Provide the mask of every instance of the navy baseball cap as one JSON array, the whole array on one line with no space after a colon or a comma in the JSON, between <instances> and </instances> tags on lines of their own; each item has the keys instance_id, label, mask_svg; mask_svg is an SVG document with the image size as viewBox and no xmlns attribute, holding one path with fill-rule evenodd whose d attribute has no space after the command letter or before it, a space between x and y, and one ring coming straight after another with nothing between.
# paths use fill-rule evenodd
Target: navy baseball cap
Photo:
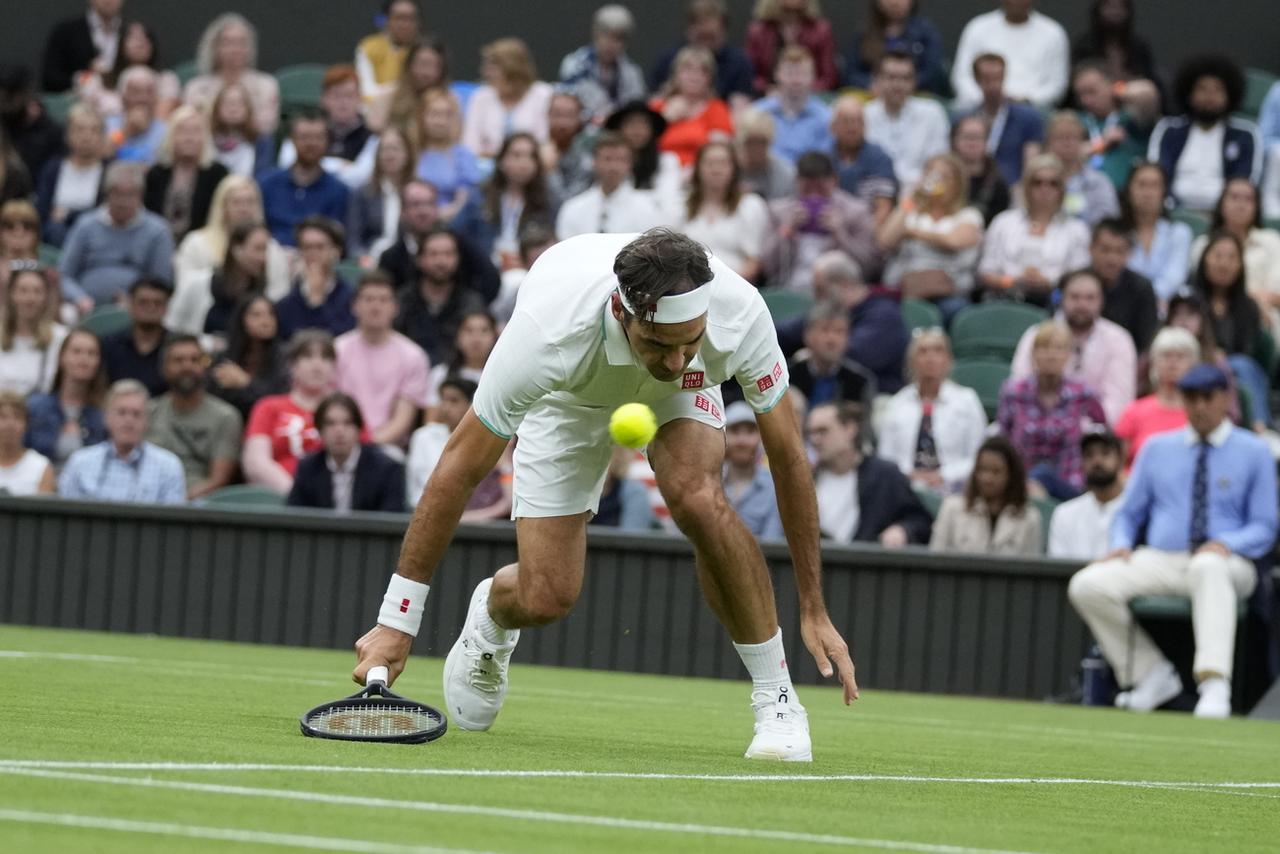
<instances>
[{"instance_id":1,"label":"navy baseball cap","mask_svg":"<svg viewBox=\"0 0 1280 854\"><path fill-rule=\"evenodd\" d=\"M1227 376L1221 369L1211 363L1200 363L1188 370L1178 382L1177 386L1180 391L1206 393L1219 389L1225 390L1229 388L1230 384Z\"/></svg>"}]
</instances>

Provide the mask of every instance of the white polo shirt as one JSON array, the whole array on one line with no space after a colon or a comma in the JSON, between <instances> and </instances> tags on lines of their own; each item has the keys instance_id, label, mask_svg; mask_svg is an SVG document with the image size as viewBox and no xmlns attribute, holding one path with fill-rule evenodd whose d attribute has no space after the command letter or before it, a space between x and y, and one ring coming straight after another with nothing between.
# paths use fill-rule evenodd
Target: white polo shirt
<instances>
[{"instance_id":1,"label":"white polo shirt","mask_svg":"<svg viewBox=\"0 0 1280 854\"><path fill-rule=\"evenodd\" d=\"M602 233L615 234L637 232L665 224L665 218L653 192L635 189L631 181L621 184L610 196L605 196L599 185L594 184L583 192L565 201L557 214L556 229L557 237L562 240L581 234Z\"/></svg>"}]
</instances>

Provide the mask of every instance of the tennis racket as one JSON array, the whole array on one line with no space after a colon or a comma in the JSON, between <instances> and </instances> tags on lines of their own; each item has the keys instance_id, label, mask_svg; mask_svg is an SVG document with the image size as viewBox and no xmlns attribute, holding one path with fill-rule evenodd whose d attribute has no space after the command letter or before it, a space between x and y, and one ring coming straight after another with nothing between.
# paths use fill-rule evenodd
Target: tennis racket
<instances>
[{"instance_id":1,"label":"tennis racket","mask_svg":"<svg viewBox=\"0 0 1280 854\"><path fill-rule=\"evenodd\" d=\"M349 697L317 706L303 715L300 720L301 732L307 736L342 740L395 743L425 743L444 736L448 723L442 712L428 705L405 698L391 691L387 686L389 671L386 666L376 666L368 671L365 689Z\"/></svg>"}]
</instances>

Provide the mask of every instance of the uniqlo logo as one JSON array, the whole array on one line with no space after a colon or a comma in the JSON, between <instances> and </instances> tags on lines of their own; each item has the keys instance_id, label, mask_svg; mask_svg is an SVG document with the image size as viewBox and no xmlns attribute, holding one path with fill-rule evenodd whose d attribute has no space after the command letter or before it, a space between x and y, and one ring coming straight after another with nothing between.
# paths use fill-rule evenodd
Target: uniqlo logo
<instances>
[{"instance_id":1,"label":"uniqlo logo","mask_svg":"<svg viewBox=\"0 0 1280 854\"><path fill-rule=\"evenodd\" d=\"M710 410L712 415L718 420L722 421L723 417L721 412L717 406L712 402Z\"/></svg>"},{"instance_id":2,"label":"uniqlo logo","mask_svg":"<svg viewBox=\"0 0 1280 854\"><path fill-rule=\"evenodd\" d=\"M682 389L695 389L702 388L704 384L704 372L700 371L688 372L683 375Z\"/></svg>"},{"instance_id":3,"label":"uniqlo logo","mask_svg":"<svg viewBox=\"0 0 1280 854\"><path fill-rule=\"evenodd\" d=\"M780 362L776 362L772 372L772 376L775 381L780 381L782 377L783 370Z\"/></svg>"},{"instance_id":4,"label":"uniqlo logo","mask_svg":"<svg viewBox=\"0 0 1280 854\"><path fill-rule=\"evenodd\" d=\"M696 407L704 411L711 412L711 404L708 398L700 394L695 397L694 404Z\"/></svg>"},{"instance_id":5,"label":"uniqlo logo","mask_svg":"<svg viewBox=\"0 0 1280 854\"><path fill-rule=\"evenodd\" d=\"M774 386L774 378L770 375L766 375L758 380L756 384L759 391L764 392L768 390Z\"/></svg>"}]
</instances>

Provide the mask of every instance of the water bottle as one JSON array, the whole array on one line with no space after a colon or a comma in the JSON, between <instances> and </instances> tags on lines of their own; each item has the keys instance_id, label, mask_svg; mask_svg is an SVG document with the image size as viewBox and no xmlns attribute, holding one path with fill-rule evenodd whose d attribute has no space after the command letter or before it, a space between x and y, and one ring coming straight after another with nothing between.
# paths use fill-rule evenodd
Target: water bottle
<instances>
[{"instance_id":1,"label":"water bottle","mask_svg":"<svg viewBox=\"0 0 1280 854\"><path fill-rule=\"evenodd\" d=\"M1102 655L1098 645L1093 645L1081 662L1081 674L1082 704L1086 706L1111 706L1114 700L1115 686L1110 666Z\"/></svg>"}]
</instances>

